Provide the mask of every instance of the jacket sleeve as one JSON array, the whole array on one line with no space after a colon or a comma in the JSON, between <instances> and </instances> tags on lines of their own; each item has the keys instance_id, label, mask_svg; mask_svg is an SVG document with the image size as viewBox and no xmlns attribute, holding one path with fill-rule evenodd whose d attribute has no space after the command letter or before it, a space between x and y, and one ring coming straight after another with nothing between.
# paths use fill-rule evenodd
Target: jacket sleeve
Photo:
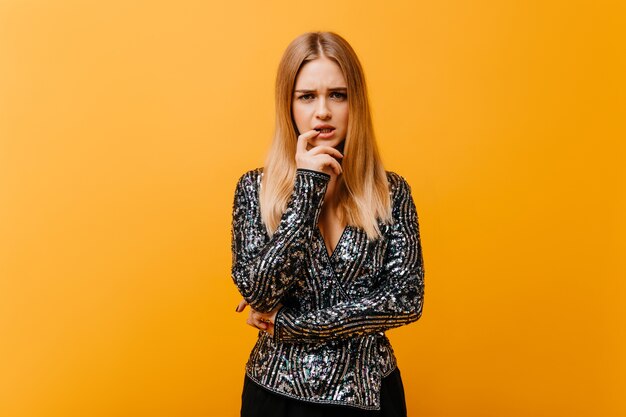
<instances>
[{"instance_id":1,"label":"jacket sleeve","mask_svg":"<svg viewBox=\"0 0 626 417\"><path fill-rule=\"evenodd\" d=\"M234 199L231 231L232 261L231 275L240 293L252 308L260 312L269 312L278 304L283 296L298 279L302 279L305 269L304 265L305 251L310 245L314 228L317 223L330 175L319 171L297 168L292 194L276 230L270 240L261 221L256 179L249 173L244 174L237 183Z\"/></svg>"},{"instance_id":2,"label":"jacket sleeve","mask_svg":"<svg viewBox=\"0 0 626 417\"><path fill-rule=\"evenodd\" d=\"M416 321L421 317L424 292L424 269L417 213L408 183L401 176L393 200L393 214L394 222L387 235L388 240L381 275L380 284L364 297L341 302L330 307L312 311L303 314L289 307L284 307L279 310L275 318L273 341L308 343L344 338L376 332L380 332Z\"/></svg>"}]
</instances>

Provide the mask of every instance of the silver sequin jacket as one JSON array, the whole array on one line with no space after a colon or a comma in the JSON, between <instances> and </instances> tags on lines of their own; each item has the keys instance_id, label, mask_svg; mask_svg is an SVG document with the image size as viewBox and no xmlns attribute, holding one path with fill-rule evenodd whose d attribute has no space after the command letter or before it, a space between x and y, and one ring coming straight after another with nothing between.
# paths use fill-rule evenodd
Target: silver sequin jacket
<instances>
[{"instance_id":1,"label":"silver sequin jacket","mask_svg":"<svg viewBox=\"0 0 626 417\"><path fill-rule=\"evenodd\" d=\"M296 172L292 195L275 233L270 239L261 220L259 196L263 168L257 168L242 174L236 186L233 208L232 229L232 277L241 294L255 310L268 313L279 303L285 306L276 314L274 336L261 330L246 364L246 375L268 390L296 399L318 403L345 405L363 409L380 410L380 381L396 368L396 357L384 330L408 324L419 319L422 313L424 290L424 269L417 214L409 185L403 177L391 171L386 171L393 205L393 225L378 223L385 237L369 243L363 229L347 225L333 253L329 255L317 224L330 176L322 172L299 168Z\"/></svg>"}]
</instances>

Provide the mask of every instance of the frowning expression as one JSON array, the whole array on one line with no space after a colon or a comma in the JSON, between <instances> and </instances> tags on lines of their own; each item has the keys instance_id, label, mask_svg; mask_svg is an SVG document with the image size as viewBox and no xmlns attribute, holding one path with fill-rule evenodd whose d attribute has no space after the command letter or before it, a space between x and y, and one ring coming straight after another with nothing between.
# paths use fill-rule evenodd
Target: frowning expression
<instances>
[{"instance_id":1,"label":"frowning expression","mask_svg":"<svg viewBox=\"0 0 626 417\"><path fill-rule=\"evenodd\" d=\"M348 106L347 87L342 71L336 62L325 57L322 57L308 62L301 67L296 79L292 108L293 116L300 135L312 129L322 131L316 137L309 139L310 147L321 145L336 147L345 140L347 132L349 110Z\"/></svg>"}]
</instances>

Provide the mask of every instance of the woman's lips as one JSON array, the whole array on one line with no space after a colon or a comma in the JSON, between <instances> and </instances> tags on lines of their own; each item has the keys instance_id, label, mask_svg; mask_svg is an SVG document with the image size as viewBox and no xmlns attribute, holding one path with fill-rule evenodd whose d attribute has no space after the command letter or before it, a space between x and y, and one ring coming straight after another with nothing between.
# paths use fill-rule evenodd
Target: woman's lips
<instances>
[{"instance_id":1,"label":"woman's lips","mask_svg":"<svg viewBox=\"0 0 626 417\"><path fill-rule=\"evenodd\" d=\"M316 137L325 139L333 137L335 129L319 129L318 131L320 132Z\"/></svg>"}]
</instances>

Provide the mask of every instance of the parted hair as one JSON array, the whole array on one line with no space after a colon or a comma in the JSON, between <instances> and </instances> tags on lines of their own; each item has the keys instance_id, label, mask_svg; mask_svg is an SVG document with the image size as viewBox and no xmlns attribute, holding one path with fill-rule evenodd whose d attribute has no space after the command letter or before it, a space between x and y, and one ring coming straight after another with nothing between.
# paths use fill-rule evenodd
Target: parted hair
<instances>
[{"instance_id":1,"label":"parted hair","mask_svg":"<svg viewBox=\"0 0 626 417\"><path fill-rule=\"evenodd\" d=\"M275 88L275 127L273 139L265 161L260 194L261 216L270 238L278 226L292 194L297 167L295 157L297 145L298 131L292 112L292 105L296 78L301 67L308 62L323 57L333 60L341 69L347 84L348 108L349 113L347 132L343 148L342 173L337 179L335 192L338 200L338 214L342 223L362 228L371 241L381 236L378 220L388 224L392 222L392 211L387 176L376 143L364 73L356 53L346 40L335 32L319 31L301 34L288 45L280 61L277 72Z\"/></svg>"}]
</instances>

